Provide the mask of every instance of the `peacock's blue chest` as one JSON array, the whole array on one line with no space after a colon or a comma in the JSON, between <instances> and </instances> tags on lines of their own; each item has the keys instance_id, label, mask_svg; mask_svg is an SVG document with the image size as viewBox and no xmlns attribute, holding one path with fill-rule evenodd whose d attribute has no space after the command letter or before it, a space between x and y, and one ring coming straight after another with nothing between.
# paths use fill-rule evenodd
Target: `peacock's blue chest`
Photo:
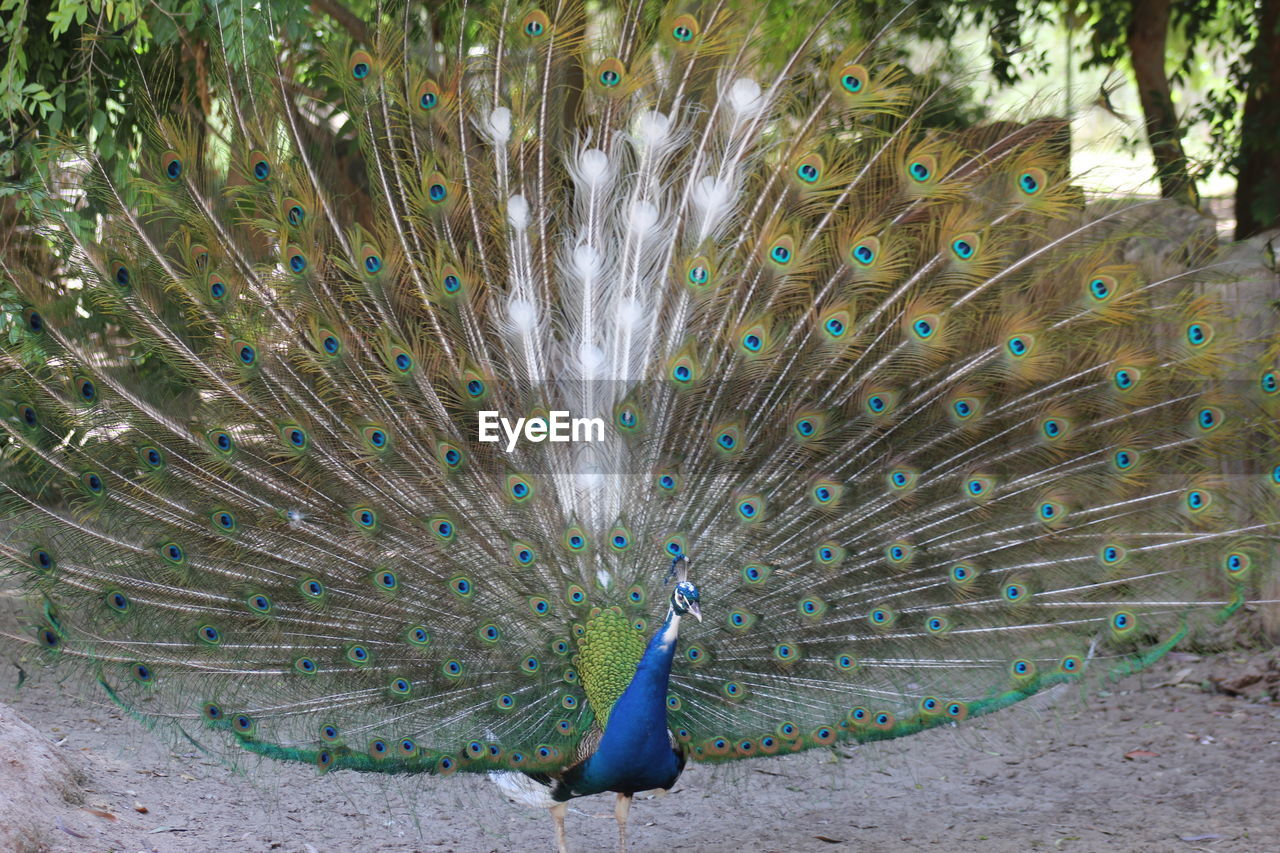
<instances>
[{"instance_id":1,"label":"peacock's blue chest","mask_svg":"<svg viewBox=\"0 0 1280 853\"><path fill-rule=\"evenodd\" d=\"M650 642L632 680L613 707L598 749L564 779L575 796L607 791L630 793L658 788L670 788L684 767L681 756L673 750L667 727L665 699L674 651L677 624L670 614L666 622Z\"/></svg>"}]
</instances>

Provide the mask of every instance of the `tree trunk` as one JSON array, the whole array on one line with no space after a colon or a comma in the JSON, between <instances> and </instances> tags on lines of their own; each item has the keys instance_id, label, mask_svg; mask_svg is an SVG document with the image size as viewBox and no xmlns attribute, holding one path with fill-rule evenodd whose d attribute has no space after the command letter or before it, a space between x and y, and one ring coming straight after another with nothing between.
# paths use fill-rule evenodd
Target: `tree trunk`
<instances>
[{"instance_id":1,"label":"tree trunk","mask_svg":"<svg viewBox=\"0 0 1280 853\"><path fill-rule=\"evenodd\" d=\"M1243 239L1280 225L1280 0L1263 0L1258 7L1258 37L1250 52L1247 90L1241 125L1241 142L1237 161L1236 238Z\"/></svg>"},{"instance_id":2,"label":"tree trunk","mask_svg":"<svg viewBox=\"0 0 1280 853\"><path fill-rule=\"evenodd\" d=\"M1134 0L1127 36L1127 43L1143 109L1147 137L1154 159L1162 197L1178 200L1194 206L1198 204L1198 196L1189 172L1187 159L1181 144L1181 135L1165 68L1167 36L1169 27L1171 0Z\"/></svg>"}]
</instances>

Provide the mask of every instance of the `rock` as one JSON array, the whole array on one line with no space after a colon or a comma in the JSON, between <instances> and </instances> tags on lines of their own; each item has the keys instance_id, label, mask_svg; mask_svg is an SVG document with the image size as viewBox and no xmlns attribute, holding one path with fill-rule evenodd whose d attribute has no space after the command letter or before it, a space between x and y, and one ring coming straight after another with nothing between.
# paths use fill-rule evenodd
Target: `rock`
<instances>
[{"instance_id":1,"label":"rock","mask_svg":"<svg viewBox=\"0 0 1280 853\"><path fill-rule=\"evenodd\" d=\"M0 849L17 853L39 853L67 840L53 838L58 818L70 805L82 803L81 774L58 748L42 734L25 722L7 705L0 703Z\"/></svg>"}]
</instances>

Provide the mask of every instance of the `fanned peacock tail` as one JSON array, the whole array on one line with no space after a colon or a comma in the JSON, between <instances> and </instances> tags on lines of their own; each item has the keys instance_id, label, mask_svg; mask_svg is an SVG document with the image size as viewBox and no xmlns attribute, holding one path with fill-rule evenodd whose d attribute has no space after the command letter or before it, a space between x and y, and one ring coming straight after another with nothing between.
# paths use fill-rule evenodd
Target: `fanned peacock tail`
<instances>
[{"instance_id":1,"label":"fanned peacock tail","mask_svg":"<svg viewBox=\"0 0 1280 853\"><path fill-rule=\"evenodd\" d=\"M891 61L877 30L847 44L848 17L828 5L786 51L740 3L680 3L616 15L559 0L462 22L435 46L406 46L403 15L385 15L374 39L330 60L346 102L320 105L292 87L268 20L226 32L216 61L230 103L219 137L149 112L150 153L134 182L116 186L91 149L77 149L88 194L110 211L92 236L55 219L46 226L84 286L61 295L6 259L4 269L28 303L22 336L1 351L0 424L19 461L0 496L11 525L0 550L44 608L21 639L88 673L120 704L210 747L380 772L559 771L619 698L668 606L667 567L686 554L706 621L685 624L667 697L668 725L692 760L712 761L899 736L1000 708L1060 682L1139 669L1193 630L1237 612L1273 567L1280 495L1278 338L1244 339L1216 297L1214 258L1192 247L1174 257L1133 256L1133 205L1086 210L1052 121L955 133L926 126L935 90ZM604 431L569 442L480 442L481 416L602 418ZM354 193L307 127L346 118L358 134L367 172ZM153 103L139 81L135 108Z\"/></svg>"}]
</instances>

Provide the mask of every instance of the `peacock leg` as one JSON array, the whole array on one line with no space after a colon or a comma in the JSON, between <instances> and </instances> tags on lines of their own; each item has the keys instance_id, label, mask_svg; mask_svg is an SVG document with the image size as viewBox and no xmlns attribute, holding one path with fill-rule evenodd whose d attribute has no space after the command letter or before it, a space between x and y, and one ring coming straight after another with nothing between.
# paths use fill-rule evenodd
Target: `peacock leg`
<instances>
[{"instance_id":1,"label":"peacock leg","mask_svg":"<svg viewBox=\"0 0 1280 853\"><path fill-rule=\"evenodd\" d=\"M619 853L627 853L627 824L630 806L633 798L633 794L618 793L615 808L615 816L617 821L619 837L618 849Z\"/></svg>"},{"instance_id":2,"label":"peacock leg","mask_svg":"<svg viewBox=\"0 0 1280 853\"><path fill-rule=\"evenodd\" d=\"M565 818L568 806L566 801L551 807L550 811L555 824L556 839L558 847L558 853L569 853L565 830Z\"/></svg>"}]
</instances>

